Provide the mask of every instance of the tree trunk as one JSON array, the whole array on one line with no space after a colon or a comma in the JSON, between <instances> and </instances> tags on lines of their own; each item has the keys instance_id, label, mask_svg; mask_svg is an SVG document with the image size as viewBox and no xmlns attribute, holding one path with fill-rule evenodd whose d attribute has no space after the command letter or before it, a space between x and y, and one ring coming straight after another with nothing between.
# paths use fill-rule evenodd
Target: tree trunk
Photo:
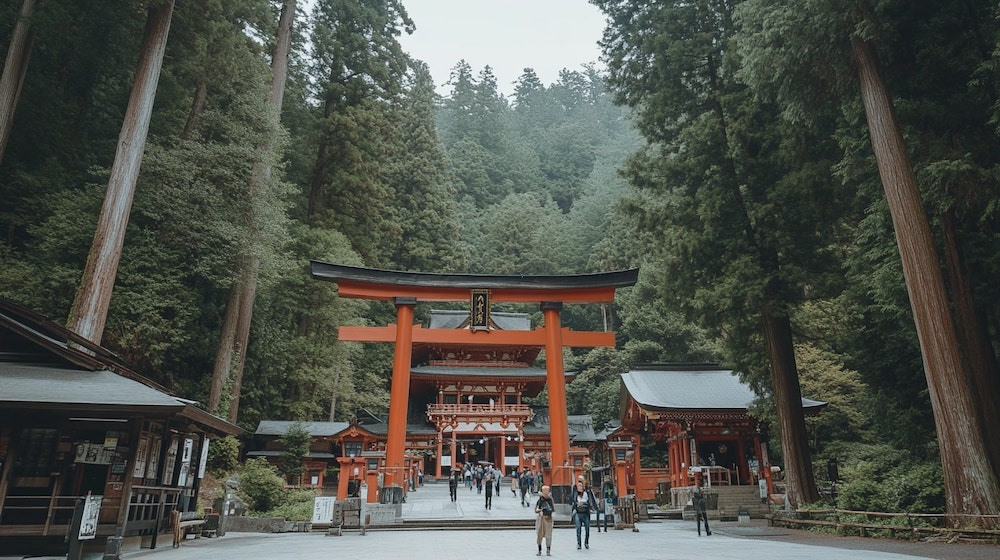
<instances>
[{"instance_id":1,"label":"tree trunk","mask_svg":"<svg viewBox=\"0 0 1000 560\"><path fill-rule=\"evenodd\" d=\"M762 315L763 333L770 366L775 403L778 413L783 454L785 458L786 498L793 508L817 501L819 497L813 472L802 404L802 398L795 357L789 317L764 308Z\"/></svg>"},{"instance_id":2,"label":"tree trunk","mask_svg":"<svg viewBox=\"0 0 1000 560\"><path fill-rule=\"evenodd\" d=\"M189 139L197 123L198 118L205 108L207 100L207 82L203 79L199 84L197 89L184 127L181 134L181 138L185 140Z\"/></svg>"},{"instance_id":3,"label":"tree trunk","mask_svg":"<svg viewBox=\"0 0 1000 560\"><path fill-rule=\"evenodd\" d=\"M230 390L231 395L228 418L230 422L237 423L243 375L247 352L247 345L252 318L252 313L256 294L257 280L259 269L259 259L253 257L246 272L246 280L240 286L242 292L239 299L238 314L232 350L233 355L232 372L233 377Z\"/></svg>"},{"instance_id":4,"label":"tree trunk","mask_svg":"<svg viewBox=\"0 0 1000 560\"><path fill-rule=\"evenodd\" d=\"M217 352L215 367L213 371L212 388L218 386L220 393L228 376L232 374L228 419L235 424L238 418L241 390L260 265L259 257L251 256L255 252L248 249L247 254L241 257L238 270L242 273L227 302L227 315ZM276 45L272 58L272 84L267 103L280 115L287 76L293 24L296 10L296 0L285 0L279 21ZM271 167L256 165L250 177L249 197L252 201L269 181L272 174ZM231 308L237 310L232 335L227 330ZM270 140L261 148L264 153L274 149L274 142ZM253 230L253 215L248 218Z\"/></svg>"},{"instance_id":5,"label":"tree trunk","mask_svg":"<svg viewBox=\"0 0 1000 560\"><path fill-rule=\"evenodd\" d=\"M150 6L134 83L119 139L103 206L83 275L68 321L69 329L100 345L119 262L148 130L157 85L170 26L174 1L168 0Z\"/></svg>"},{"instance_id":6,"label":"tree trunk","mask_svg":"<svg viewBox=\"0 0 1000 560\"><path fill-rule=\"evenodd\" d=\"M34 33L33 29L29 22L34 13L35 0L24 0L11 39L2 74L0 74L0 163L2 163L12 127L15 111L23 85L32 48Z\"/></svg>"},{"instance_id":7,"label":"tree trunk","mask_svg":"<svg viewBox=\"0 0 1000 560\"><path fill-rule=\"evenodd\" d=\"M968 365L965 370L978 401L982 408L982 421L984 426L993 427L992 434L1000 427L1000 372L985 326L985 320L981 317L976 305L972 287L958 235L957 219L953 209L945 213L943 221L943 244L948 280L962 354ZM1000 446L988 445L991 463L995 471L1000 467Z\"/></svg>"},{"instance_id":8,"label":"tree trunk","mask_svg":"<svg viewBox=\"0 0 1000 560\"><path fill-rule=\"evenodd\" d=\"M223 323L214 364L207 407L209 413L218 414L221 399L231 367L236 328L240 306L239 301L242 291L237 282L230 287L226 305Z\"/></svg>"},{"instance_id":9,"label":"tree trunk","mask_svg":"<svg viewBox=\"0 0 1000 560\"><path fill-rule=\"evenodd\" d=\"M949 307L943 279L929 224L888 92L870 44L852 37L852 49L859 74L860 92L868 123L873 149L888 202L918 338L937 429L943 472L947 514L994 514L1000 510L1000 482L991 463L987 434L993 435L997 427L983 425L974 387L970 385L961 356L958 338Z\"/></svg>"}]
</instances>

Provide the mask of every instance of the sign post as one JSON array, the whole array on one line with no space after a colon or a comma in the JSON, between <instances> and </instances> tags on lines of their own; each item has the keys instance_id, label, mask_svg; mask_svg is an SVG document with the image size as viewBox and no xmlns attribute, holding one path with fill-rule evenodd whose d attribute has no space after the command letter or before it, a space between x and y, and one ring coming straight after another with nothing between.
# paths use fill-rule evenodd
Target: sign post
<instances>
[{"instance_id":1,"label":"sign post","mask_svg":"<svg viewBox=\"0 0 1000 560\"><path fill-rule=\"evenodd\" d=\"M89 494L84 498L77 500L68 537L69 548L66 560L78 560L82 558L83 540L92 540L96 538L100 512L103 496Z\"/></svg>"}]
</instances>

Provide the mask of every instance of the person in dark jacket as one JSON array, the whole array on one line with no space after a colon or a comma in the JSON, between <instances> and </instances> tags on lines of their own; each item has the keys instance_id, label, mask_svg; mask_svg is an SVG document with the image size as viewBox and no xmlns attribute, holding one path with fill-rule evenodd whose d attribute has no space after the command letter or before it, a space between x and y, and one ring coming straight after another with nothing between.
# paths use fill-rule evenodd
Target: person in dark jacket
<instances>
[{"instance_id":1,"label":"person in dark jacket","mask_svg":"<svg viewBox=\"0 0 1000 560\"><path fill-rule=\"evenodd\" d=\"M524 467L523 471L519 474L519 481L521 502L523 506L528 506L529 504L527 499L527 495L529 491L529 487L530 481L528 467Z\"/></svg>"},{"instance_id":2,"label":"person in dark jacket","mask_svg":"<svg viewBox=\"0 0 1000 560\"><path fill-rule=\"evenodd\" d=\"M491 467L485 470L483 484L485 487L485 509L489 510L492 509L492 500L495 482L494 479L494 473Z\"/></svg>"},{"instance_id":3,"label":"person in dark jacket","mask_svg":"<svg viewBox=\"0 0 1000 560\"><path fill-rule=\"evenodd\" d=\"M457 488L459 484L460 471L452 471L451 475L449 479L449 487L450 497L452 502L457 502Z\"/></svg>"},{"instance_id":4,"label":"person in dark jacket","mask_svg":"<svg viewBox=\"0 0 1000 560\"><path fill-rule=\"evenodd\" d=\"M692 504L694 508L697 524L698 535L701 536L701 525L704 521L705 530L707 537L712 534L709 528L706 506L706 501L700 485L695 485L692 500Z\"/></svg>"}]
</instances>

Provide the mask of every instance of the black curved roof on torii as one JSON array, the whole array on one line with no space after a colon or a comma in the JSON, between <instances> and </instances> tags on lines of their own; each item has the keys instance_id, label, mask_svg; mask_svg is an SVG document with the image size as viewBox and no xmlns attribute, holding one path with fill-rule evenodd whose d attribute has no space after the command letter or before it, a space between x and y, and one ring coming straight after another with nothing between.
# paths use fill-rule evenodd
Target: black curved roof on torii
<instances>
[{"instance_id":1,"label":"black curved roof on torii","mask_svg":"<svg viewBox=\"0 0 1000 560\"><path fill-rule=\"evenodd\" d=\"M389 285L443 288L524 289L564 289L587 288L626 287L634 285L637 281L639 269L629 269L609 272L565 275L498 275L410 272L334 264L311 260L311 274L313 278L332 281L344 280L365 283Z\"/></svg>"}]
</instances>

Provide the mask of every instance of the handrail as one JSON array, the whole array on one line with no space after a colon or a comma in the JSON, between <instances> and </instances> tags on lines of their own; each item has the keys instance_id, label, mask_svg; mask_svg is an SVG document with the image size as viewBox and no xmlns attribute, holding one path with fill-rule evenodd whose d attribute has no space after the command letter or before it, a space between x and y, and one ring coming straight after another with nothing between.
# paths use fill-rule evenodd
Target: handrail
<instances>
[{"instance_id":1,"label":"handrail","mask_svg":"<svg viewBox=\"0 0 1000 560\"><path fill-rule=\"evenodd\" d=\"M863 536L879 531L887 531L893 538L897 532L902 531L912 538L919 538L921 534L933 533L942 533L950 535L966 535L991 539L995 542L1000 540L1000 514L947 514L892 512L881 512L835 509L801 509L788 513L779 511L768 515L769 524L783 526L825 526L833 528L840 534L855 530Z\"/></svg>"}]
</instances>

